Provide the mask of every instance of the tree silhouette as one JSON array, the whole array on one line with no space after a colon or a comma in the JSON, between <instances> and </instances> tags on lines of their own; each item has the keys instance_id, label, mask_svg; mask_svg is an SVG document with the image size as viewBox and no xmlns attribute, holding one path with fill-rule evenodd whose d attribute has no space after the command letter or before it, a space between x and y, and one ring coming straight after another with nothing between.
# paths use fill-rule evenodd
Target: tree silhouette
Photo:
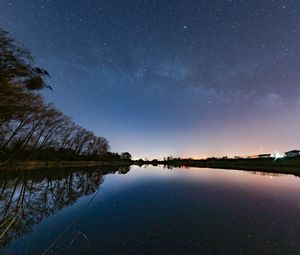
<instances>
[{"instance_id":1,"label":"tree silhouette","mask_svg":"<svg viewBox=\"0 0 300 255\"><path fill-rule=\"evenodd\" d=\"M110 148L108 141L103 137L97 136L91 131L85 129L77 125L68 117L58 110L51 104L45 104L42 97L36 91L46 87L53 89L45 83L45 78L49 76L48 72L41 68L33 66L33 59L30 53L25 49L17 44L13 39L8 36L8 33L0 29L0 155L1 165L13 159L28 160L40 159L43 160L63 159L70 160L78 159L83 160L100 160L99 156L108 152Z\"/></svg>"}]
</instances>

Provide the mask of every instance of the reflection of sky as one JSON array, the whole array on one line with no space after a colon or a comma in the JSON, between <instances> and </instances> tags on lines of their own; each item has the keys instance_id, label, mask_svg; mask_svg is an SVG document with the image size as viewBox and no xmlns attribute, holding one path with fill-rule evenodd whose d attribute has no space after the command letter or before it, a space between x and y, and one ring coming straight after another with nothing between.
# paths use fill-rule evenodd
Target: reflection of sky
<instances>
[{"instance_id":1,"label":"reflection of sky","mask_svg":"<svg viewBox=\"0 0 300 255\"><path fill-rule=\"evenodd\" d=\"M106 196L115 195L124 192L127 188L131 188L136 186L140 186L157 182L161 183L166 182L166 183L179 181L189 183L196 183L215 186L233 188L244 191L264 193L277 199L281 197L287 196L298 201L300 207L300 200L298 195L300 191L300 178L290 175L266 173L262 172L254 172L234 170L211 169L207 168L173 168L172 170L161 167L141 167L134 166L126 175L112 174L105 175L103 185L101 186L103 195Z\"/></svg>"},{"instance_id":2,"label":"reflection of sky","mask_svg":"<svg viewBox=\"0 0 300 255\"><path fill-rule=\"evenodd\" d=\"M41 66L45 67L51 74L50 82L54 89L54 93L44 92L47 100L52 101L62 110L80 124L109 139L113 151L131 151L134 157L186 156L234 155L284 151L298 147L300 139L299 132L300 124L299 117L300 77L299 67L300 63L300 1L289 0L283 1L215 1L179 0L169 1L107 0L101 1L91 0L83 4L81 0L64 1L2 0L0 4L0 25L33 52Z\"/></svg>"},{"instance_id":3,"label":"reflection of sky","mask_svg":"<svg viewBox=\"0 0 300 255\"><path fill-rule=\"evenodd\" d=\"M8 248L4 250L4 254L39 254L58 238L53 250L60 253L80 230L89 238L89 244L97 251L104 250L110 254L119 249L124 253L124 246L133 249L144 250L144 246L140 247L141 242L149 245L153 249L175 248L171 245L178 245L190 248L189 243L201 244L201 251L208 246L216 247L214 241L219 240L217 246L231 251L233 243L235 248L251 249L256 254L267 248L280 254L294 254L280 252L286 249L297 246L299 240L300 186L300 178L290 175L264 175L243 171L200 168L181 169L175 168L171 170L158 167L149 167L145 168L133 167L127 174L109 174L104 176L104 181L98 192L86 197L80 198L74 205L66 207L52 216L45 219L39 224L34 226L31 232L12 242ZM80 237L68 250L72 254L84 254L89 252L86 240ZM158 247L160 240L164 245Z\"/></svg>"}]
</instances>

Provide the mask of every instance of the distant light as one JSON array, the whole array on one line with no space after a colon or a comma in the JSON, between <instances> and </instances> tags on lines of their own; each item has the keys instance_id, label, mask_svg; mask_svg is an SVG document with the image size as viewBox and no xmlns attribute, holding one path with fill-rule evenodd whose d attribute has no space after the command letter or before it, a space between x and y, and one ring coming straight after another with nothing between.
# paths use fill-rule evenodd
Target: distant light
<instances>
[{"instance_id":1,"label":"distant light","mask_svg":"<svg viewBox=\"0 0 300 255\"><path fill-rule=\"evenodd\" d=\"M284 158L285 156L285 154L281 154L277 152L276 153L271 155L273 158L274 156L275 161L277 159Z\"/></svg>"}]
</instances>

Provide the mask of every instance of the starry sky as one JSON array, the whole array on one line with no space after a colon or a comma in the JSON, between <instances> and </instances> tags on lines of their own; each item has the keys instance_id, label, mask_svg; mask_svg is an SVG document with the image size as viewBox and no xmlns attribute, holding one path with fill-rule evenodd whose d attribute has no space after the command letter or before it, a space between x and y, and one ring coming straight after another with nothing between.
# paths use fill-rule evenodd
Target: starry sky
<instances>
[{"instance_id":1,"label":"starry sky","mask_svg":"<svg viewBox=\"0 0 300 255\"><path fill-rule=\"evenodd\" d=\"M48 70L51 75L49 82L55 91L43 91L46 100L51 102L81 125L109 139L112 151L130 151L134 157L158 158L169 155L187 157L227 156L282 152L292 149L300 149L300 1L296 0L87 0L16 0L12 1L0 0L0 25L34 54L38 65Z\"/></svg>"}]
</instances>

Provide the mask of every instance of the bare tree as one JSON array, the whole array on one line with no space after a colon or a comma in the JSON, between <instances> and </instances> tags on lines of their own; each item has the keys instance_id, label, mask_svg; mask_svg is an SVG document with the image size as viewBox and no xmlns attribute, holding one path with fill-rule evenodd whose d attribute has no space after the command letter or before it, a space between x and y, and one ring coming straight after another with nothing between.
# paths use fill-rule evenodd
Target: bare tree
<instances>
[{"instance_id":1,"label":"bare tree","mask_svg":"<svg viewBox=\"0 0 300 255\"><path fill-rule=\"evenodd\" d=\"M34 159L51 152L55 157L62 158L66 156L81 157L91 158L106 153L109 149L109 143L105 138L96 136L93 132L81 127L77 125L68 117L55 108L52 104L45 104L41 96L36 91L43 88L50 87L46 84L45 79L49 74L43 69L33 66L33 59L31 55L27 50L20 46L2 30L0 30L0 159L6 161L16 158L23 159Z\"/></svg>"}]
</instances>

